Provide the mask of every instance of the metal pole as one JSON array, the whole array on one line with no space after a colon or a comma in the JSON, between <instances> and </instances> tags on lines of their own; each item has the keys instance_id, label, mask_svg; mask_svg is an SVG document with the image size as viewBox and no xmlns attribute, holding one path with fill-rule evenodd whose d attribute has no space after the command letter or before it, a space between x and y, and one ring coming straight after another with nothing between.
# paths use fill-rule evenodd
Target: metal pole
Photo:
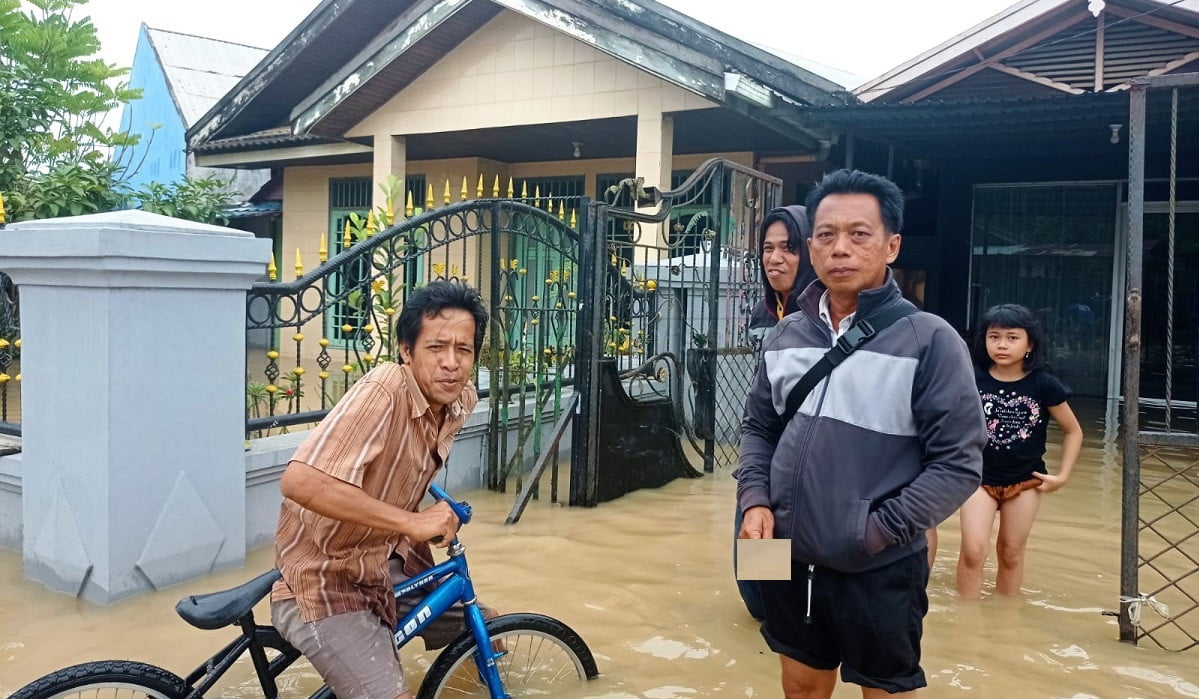
<instances>
[{"instance_id":1,"label":"metal pole","mask_svg":"<svg viewBox=\"0 0 1199 699\"><path fill-rule=\"evenodd\" d=\"M1139 422L1138 418L1141 345L1143 254L1143 230L1145 171L1146 87L1135 84L1130 91L1129 145L1128 238L1125 310L1123 408L1122 416L1123 434L1123 460L1121 550L1121 598L1130 600L1138 595L1140 454L1138 442ZM1137 643L1137 630L1129 617L1129 602L1121 602L1119 619L1120 641Z\"/></svg>"},{"instance_id":2,"label":"metal pole","mask_svg":"<svg viewBox=\"0 0 1199 699\"><path fill-rule=\"evenodd\" d=\"M488 367L489 413L489 434L487 442L486 467L487 488L497 492L500 488L501 471L499 443L506 432L500 430L500 405L501 395L506 400L500 380L502 376L502 338L507 335L498 311L502 308L501 297L501 228L502 206L500 199L491 204L490 264L490 295L491 325L489 335L490 362Z\"/></svg>"},{"instance_id":3,"label":"metal pole","mask_svg":"<svg viewBox=\"0 0 1199 699\"><path fill-rule=\"evenodd\" d=\"M708 346L711 350L713 363L711 380L715 383L706 394L710 403L707 414L713 422L711 433L704 441L703 467L704 473L713 473L715 461L715 420L716 386L718 382L720 362L718 337L719 327L719 302L722 268L721 260L722 252L722 239L725 233L727 219L726 212L726 194L725 177L732 179L733 174L722 168L712 179L712 205L713 217L711 221L715 228L709 254L709 279L707 304L708 308Z\"/></svg>"}]
</instances>

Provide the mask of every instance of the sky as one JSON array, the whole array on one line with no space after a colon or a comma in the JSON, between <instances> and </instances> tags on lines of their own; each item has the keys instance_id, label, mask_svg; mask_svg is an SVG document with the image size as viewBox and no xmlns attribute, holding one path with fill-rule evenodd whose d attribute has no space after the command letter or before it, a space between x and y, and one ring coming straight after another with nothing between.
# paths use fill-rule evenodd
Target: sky
<instances>
[{"instance_id":1,"label":"sky","mask_svg":"<svg viewBox=\"0 0 1199 699\"><path fill-rule=\"evenodd\" d=\"M764 49L792 54L851 74L846 81L858 83L877 76L978 23L1016 2L1012 0L739 0L660 0L673 8ZM105 60L125 67L132 63L139 23L158 28L201 35L271 49L318 4L317 0L207 0L198 3L175 0L90 0L79 12L89 15L97 28ZM1088 0L1071 0L1084 7Z\"/></svg>"}]
</instances>

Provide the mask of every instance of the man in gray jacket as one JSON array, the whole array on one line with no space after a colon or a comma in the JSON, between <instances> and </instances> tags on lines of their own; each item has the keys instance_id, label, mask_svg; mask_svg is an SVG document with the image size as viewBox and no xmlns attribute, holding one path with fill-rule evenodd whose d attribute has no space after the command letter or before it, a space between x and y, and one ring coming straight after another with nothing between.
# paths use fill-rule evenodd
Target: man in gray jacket
<instances>
[{"instance_id":1,"label":"man in gray jacket","mask_svg":"<svg viewBox=\"0 0 1199 699\"><path fill-rule=\"evenodd\" d=\"M770 648L781 656L783 693L789 699L832 696L838 666L844 681L861 685L864 698L895 694L911 696L926 683L919 662L928 573L925 531L949 517L979 485L986 432L967 347L943 319L927 313L911 313L883 330L817 384L787 424L782 419L790 390L854 322L897 304L906 304L887 266L899 255L904 199L898 187L886 178L857 171L842 170L826 175L806 200L814 231L808 249L818 278L799 299L800 312L783 318L764 345L763 360L747 402L741 440L738 497L744 517L740 538L790 538L792 557L792 580L761 582L766 618L761 630Z\"/></svg>"}]
</instances>

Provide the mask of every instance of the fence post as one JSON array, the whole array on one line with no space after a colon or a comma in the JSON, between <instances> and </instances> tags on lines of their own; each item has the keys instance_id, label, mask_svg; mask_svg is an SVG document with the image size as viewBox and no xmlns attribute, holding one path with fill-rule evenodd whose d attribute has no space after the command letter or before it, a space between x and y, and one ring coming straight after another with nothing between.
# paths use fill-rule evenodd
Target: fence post
<instances>
[{"instance_id":1,"label":"fence post","mask_svg":"<svg viewBox=\"0 0 1199 699\"><path fill-rule=\"evenodd\" d=\"M0 233L0 255L5 270L21 289L23 342L23 555L25 575L51 588L103 604L202 575L216 568L243 564L245 556L245 463L244 459L246 290L264 271L272 244L241 231L186 222L136 210L17 224Z\"/></svg>"},{"instance_id":2,"label":"fence post","mask_svg":"<svg viewBox=\"0 0 1199 699\"><path fill-rule=\"evenodd\" d=\"M1129 147L1128 242L1125 293L1124 363L1122 428L1123 434L1122 522L1121 533L1121 596L1126 600L1138 596L1139 500L1140 481L1139 416L1143 255L1143 226L1145 175L1146 87L1134 84L1130 92ZM1120 641L1137 642L1137 629L1129 616L1129 602L1121 602L1119 619Z\"/></svg>"}]
</instances>

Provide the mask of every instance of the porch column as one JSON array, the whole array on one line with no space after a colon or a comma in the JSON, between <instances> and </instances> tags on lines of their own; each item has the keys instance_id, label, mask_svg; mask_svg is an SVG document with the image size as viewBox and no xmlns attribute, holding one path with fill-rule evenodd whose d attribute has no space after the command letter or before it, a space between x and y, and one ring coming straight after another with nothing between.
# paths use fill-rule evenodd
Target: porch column
<instances>
[{"instance_id":1,"label":"porch column","mask_svg":"<svg viewBox=\"0 0 1199 699\"><path fill-rule=\"evenodd\" d=\"M58 591L103 604L207 574L218 568L245 564L246 476L244 450L246 331L246 291L262 274L271 254L271 242L241 231L182 221L139 211L121 212L20 223L0 231L0 266L19 286L21 301L23 397L22 517L24 575Z\"/></svg>"},{"instance_id":2,"label":"porch column","mask_svg":"<svg viewBox=\"0 0 1199 699\"><path fill-rule=\"evenodd\" d=\"M406 193L405 187L406 175L406 139L402 136L394 136L387 134L377 134L374 138L372 197L372 205L376 212L387 209L387 202L382 187L387 183L389 175L394 175L398 181L398 190L395 196L393 213L397 219L402 219L404 210ZM413 193L416 199L421 199L421 193ZM385 223L381 222L380 229L387 227Z\"/></svg>"},{"instance_id":3,"label":"porch column","mask_svg":"<svg viewBox=\"0 0 1199 699\"><path fill-rule=\"evenodd\" d=\"M643 178L645 187L654 186L664 191L670 189L672 168L673 148L673 118L658 111L642 111L638 116L635 173L636 177ZM667 241L664 232L666 224L656 226L642 226L642 242L649 245L662 245Z\"/></svg>"}]
</instances>

